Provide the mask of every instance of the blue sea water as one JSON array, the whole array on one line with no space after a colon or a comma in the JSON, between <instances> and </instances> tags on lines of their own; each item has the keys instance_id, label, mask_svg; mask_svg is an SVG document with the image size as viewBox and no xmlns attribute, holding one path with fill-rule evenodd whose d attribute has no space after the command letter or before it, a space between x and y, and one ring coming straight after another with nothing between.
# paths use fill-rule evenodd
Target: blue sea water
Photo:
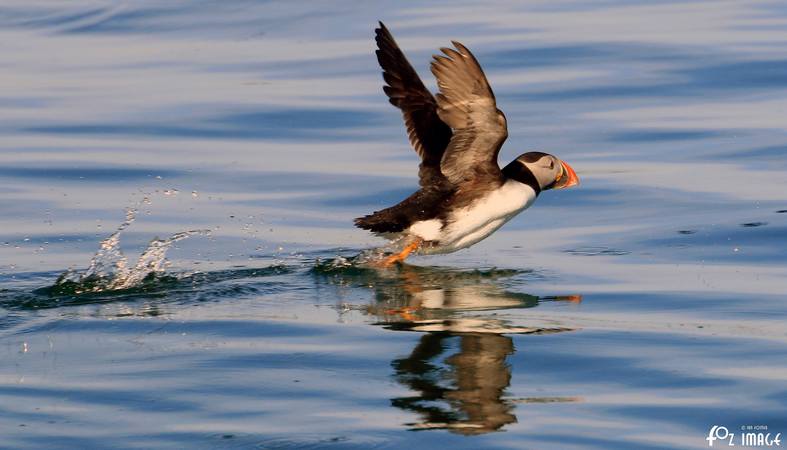
<instances>
[{"instance_id":1,"label":"blue sea water","mask_svg":"<svg viewBox=\"0 0 787 450\"><path fill-rule=\"evenodd\" d=\"M780 2L628 1L418 2L103 1L39 2L7 0L0 4L0 363L0 448L463 448L616 449L707 448L710 427L767 426L771 433L787 432L787 9ZM456 254L413 258L397 269L382 271L351 265L353 255L383 242L352 226L353 218L394 203L416 189L417 156L409 148L399 113L387 103L373 50L377 19L387 24L430 89L436 87L428 68L429 57L453 39L466 44L482 62L510 128L501 156L503 164L526 150L548 151L571 163L583 181L579 188L542 194L536 205L482 243ZM162 263L157 274L122 286L92 285L77 276L95 262L118 262L125 255L130 273L145 275L148 262ZM154 238L159 243L138 268L133 267ZM187 239L167 241L181 231L199 231Z\"/></svg>"}]
</instances>

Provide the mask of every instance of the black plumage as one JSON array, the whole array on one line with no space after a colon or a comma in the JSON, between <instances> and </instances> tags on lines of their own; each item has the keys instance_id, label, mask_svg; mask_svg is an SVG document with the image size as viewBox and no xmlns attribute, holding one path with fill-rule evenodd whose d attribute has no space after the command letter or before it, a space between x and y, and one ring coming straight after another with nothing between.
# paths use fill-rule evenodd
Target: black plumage
<instances>
[{"instance_id":1,"label":"black plumage","mask_svg":"<svg viewBox=\"0 0 787 450\"><path fill-rule=\"evenodd\" d=\"M425 86L385 26L380 21L380 26L376 31L376 41L378 48L376 55L382 70L383 78L386 84L383 89L392 104L401 110L410 142L416 152L421 158L419 174L420 186L427 186L444 183L445 178L440 170L440 164L444 153L453 135L451 128L438 116L436 99Z\"/></svg>"}]
</instances>

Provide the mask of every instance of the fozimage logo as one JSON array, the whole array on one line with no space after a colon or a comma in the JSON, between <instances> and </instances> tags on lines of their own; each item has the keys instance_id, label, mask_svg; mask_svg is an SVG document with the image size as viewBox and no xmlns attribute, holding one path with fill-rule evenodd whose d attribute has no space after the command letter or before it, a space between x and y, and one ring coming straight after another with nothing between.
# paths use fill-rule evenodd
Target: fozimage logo
<instances>
[{"instance_id":1,"label":"fozimage logo","mask_svg":"<svg viewBox=\"0 0 787 450\"><path fill-rule=\"evenodd\" d=\"M741 432L731 432L727 427L723 426L714 425L710 428L707 439L709 447L713 447L715 441L719 441L720 445L733 446L739 446L752 448L765 447L781 447L781 433L770 433L766 425L744 425L737 428Z\"/></svg>"}]
</instances>

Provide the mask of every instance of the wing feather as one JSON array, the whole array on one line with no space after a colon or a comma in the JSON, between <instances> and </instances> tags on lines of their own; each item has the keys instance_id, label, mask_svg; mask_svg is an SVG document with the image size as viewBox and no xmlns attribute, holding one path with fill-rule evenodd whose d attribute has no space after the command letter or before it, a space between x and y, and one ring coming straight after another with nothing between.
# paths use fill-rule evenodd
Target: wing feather
<instances>
[{"instance_id":1,"label":"wing feather","mask_svg":"<svg viewBox=\"0 0 787 450\"><path fill-rule=\"evenodd\" d=\"M440 166L444 152L452 136L451 128L438 116L436 99L425 86L386 27L381 22L376 30L377 58L383 72L383 78L386 84L383 89L392 104L401 110L410 143L422 160L419 172L420 184L424 186L428 185L443 184L444 178L440 170Z\"/></svg>"},{"instance_id":2,"label":"wing feather","mask_svg":"<svg viewBox=\"0 0 787 450\"><path fill-rule=\"evenodd\" d=\"M497 162L499 151L508 134L505 116L497 109L494 95L479 63L469 50L459 42L452 41L455 48L441 48L443 55L434 55L431 70L437 79L440 92L436 97L438 108L437 113L440 119L453 129L454 134L442 157L440 166L443 174L454 185L502 180L502 174Z\"/></svg>"}]
</instances>

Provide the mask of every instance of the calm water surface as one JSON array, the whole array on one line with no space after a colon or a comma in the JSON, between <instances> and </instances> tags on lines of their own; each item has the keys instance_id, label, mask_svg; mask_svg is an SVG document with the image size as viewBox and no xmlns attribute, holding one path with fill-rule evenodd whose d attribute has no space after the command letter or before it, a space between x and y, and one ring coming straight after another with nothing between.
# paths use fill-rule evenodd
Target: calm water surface
<instances>
[{"instance_id":1,"label":"calm water surface","mask_svg":"<svg viewBox=\"0 0 787 450\"><path fill-rule=\"evenodd\" d=\"M704 448L710 426L766 425L770 431L787 433L787 10L780 2L589 2L585 1L360 3L216 1L118 2L83 0L64 3L6 0L0 7L0 359L0 448L585 448L608 449ZM500 156L504 163L526 150L547 150L570 162L584 182L578 189L545 193L536 206L480 244L453 255L414 258L397 270L377 271L352 266L351 257L382 242L351 226L353 218L397 201L416 187L417 156L409 149L399 115L384 99L372 38L377 19L385 20L431 88L427 59L452 38L465 42L482 62L508 119L510 136ZM62 273L76 281L103 242L119 229L129 209L137 215L94 262L115 263L125 253L130 271L153 238L161 238L143 259L158 263L170 244L164 273L114 290L79 294L88 283L54 285ZM165 241L178 232L208 230L176 242Z\"/></svg>"}]
</instances>

